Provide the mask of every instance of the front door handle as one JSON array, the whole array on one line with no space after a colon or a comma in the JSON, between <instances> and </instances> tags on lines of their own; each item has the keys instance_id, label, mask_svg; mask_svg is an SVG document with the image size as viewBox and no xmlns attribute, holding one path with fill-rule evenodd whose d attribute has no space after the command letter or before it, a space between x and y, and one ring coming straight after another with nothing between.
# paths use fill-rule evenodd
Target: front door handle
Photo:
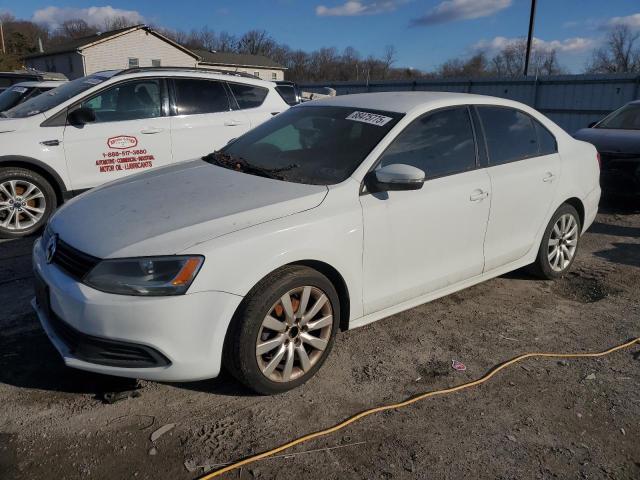
<instances>
[{"instance_id":1,"label":"front door handle","mask_svg":"<svg viewBox=\"0 0 640 480\"><path fill-rule=\"evenodd\" d=\"M235 119L231 119L224 122L224 125L227 126L237 126L242 124L243 123L239 120Z\"/></svg>"},{"instance_id":2,"label":"front door handle","mask_svg":"<svg viewBox=\"0 0 640 480\"><path fill-rule=\"evenodd\" d=\"M543 182L550 183L554 181L555 177L555 175L551 172L546 172L544 179L543 177Z\"/></svg>"},{"instance_id":3,"label":"front door handle","mask_svg":"<svg viewBox=\"0 0 640 480\"><path fill-rule=\"evenodd\" d=\"M163 131L165 130L163 128L151 127L148 128L142 129L140 132L143 134L155 134Z\"/></svg>"},{"instance_id":4,"label":"front door handle","mask_svg":"<svg viewBox=\"0 0 640 480\"><path fill-rule=\"evenodd\" d=\"M489 196L489 192L478 189L473 192L469 197L470 201L475 202L481 201L485 199Z\"/></svg>"}]
</instances>

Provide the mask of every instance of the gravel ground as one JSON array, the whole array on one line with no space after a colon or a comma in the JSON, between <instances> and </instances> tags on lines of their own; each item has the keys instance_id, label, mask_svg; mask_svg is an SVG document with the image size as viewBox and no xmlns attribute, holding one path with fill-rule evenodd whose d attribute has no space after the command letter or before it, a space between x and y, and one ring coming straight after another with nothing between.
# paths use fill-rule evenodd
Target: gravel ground
<instances>
[{"instance_id":1,"label":"gravel ground","mask_svg":"<svg viewBox=\"0 0 640 480\"><path fill-rule=\"evenodd\" d=\"M130 390L136 383L71 370L64 366L42 331L28 304L32 296L30 254L33 239L0 243L0 479L15 478L151 478L192 479L215 465L267 449L304 433L325 427L362 409L477 378L493 366L522 352L539 351L577 352L602 350L640 335L640 212L608 209L603 212L583 240L573 271L559 282L540 281L518 271L351 332L339 334L332 355L318 375L300 389L275 397L256 397L225 376L215 380L186 384L138 383L140 396L108 405L101 400L105 392ZM387 478L455 479L468 478L516 479L540 478L639 479L640 471L640 347L597 360L530 360L509 369L484 386L446 397L430 399L402 410L374 415L338 433L292 449L300 455L265 460L224 478L382 479ZM151 434L169 423L176 426L152 442ZM459 373L450 367L453 359L465 362L467 370Z\"/></svg>"}]
</instances>

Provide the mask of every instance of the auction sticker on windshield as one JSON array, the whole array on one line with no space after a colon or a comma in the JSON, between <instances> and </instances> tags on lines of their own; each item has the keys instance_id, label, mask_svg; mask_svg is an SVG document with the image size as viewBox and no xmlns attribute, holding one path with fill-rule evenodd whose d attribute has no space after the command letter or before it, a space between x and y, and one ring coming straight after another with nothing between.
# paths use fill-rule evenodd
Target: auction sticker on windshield
<instances>
[{"instance_id":1,"label":"auction sticker on windshield","mask_svg":"<svg viewBox=\"0 0 640 480\"><path fill-rule=\"evenodd\" d=\"M348 120L356 121L360 122L378 126L383 126L393 119L386 116L365 112L359 111L355 111L345 118Z\"/></svg>"}]
</instances>

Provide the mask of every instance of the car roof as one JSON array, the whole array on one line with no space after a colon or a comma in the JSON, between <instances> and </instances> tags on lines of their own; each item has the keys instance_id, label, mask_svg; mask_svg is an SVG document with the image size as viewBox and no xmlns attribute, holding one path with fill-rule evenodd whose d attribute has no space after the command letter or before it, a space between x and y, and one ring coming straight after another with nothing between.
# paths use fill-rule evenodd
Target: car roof
<instances>
[{"instance_id":1,"label":"car roof","mask_svg":"<svg viewBox=\"0 0 640 480\"><path fill-rule=\"evenodd\" d=\"M49 87L54 88L68 82L65 80L60 80L58 81L30 81L20 82L12 85L11 87Z\"/></svg>"},{"instance_id":2,"label":"car roof","mask_svg":"<svg viewBox=\"0 0 640 480\"><path fill-rule=\"evenodd\" d=\"M417 109L423 110L429 107L437 107L449 104L464 104L469 103L501 105L523 107L520 103L496 97L472 94L449 92L375 92L369 93L353 94L317 99L302 105L307 106L338 106L378 110L401 113L407 113Z\"/></svg>"}]
</instances>

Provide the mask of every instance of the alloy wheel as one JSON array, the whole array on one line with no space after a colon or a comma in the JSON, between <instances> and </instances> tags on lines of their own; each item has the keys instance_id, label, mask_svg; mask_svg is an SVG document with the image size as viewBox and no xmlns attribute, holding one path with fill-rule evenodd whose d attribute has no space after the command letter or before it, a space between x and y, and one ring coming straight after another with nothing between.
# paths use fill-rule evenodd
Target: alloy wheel
<instances>
[{"instance_id":1,"label":"alloy wheel","mask_svg":"<svg viewBox=\"0 0 640 480\"><path fill-rule=\"evenodd\" d=\"M27 229L38 223L42 219L45 214L46 208L46 199L41 189L37 186L29 181L17 179L13 179L0 183L0 227L4 228L11 231L18 231Z\"/></svg>"},{"instance_id":2,"label":"alloy wheel","mask_svg":"<svg viewBox=\"0 0 640 480\"><path fill-rule=\"evenodd\" d=\"M578 227L578 223L573 215L567 213L560 216L554 225L549 237L548 246L548 258L549 264L555 272L562 272L570 265L576 251L579 236Z\"/></svg>"},{"instance_id":3,"label":"alloy wheel","mask_svg":"<svg viewBox=\"0 0 640 480\"><path fill-rule=\"evenodd\" d=\"M333 326L333 310L328 296L319 288L312 286L303 286L289 290L270 308L261 325L256 343L256 357L260 370L270 380L276 382L289 382L304 375L322 358L330 340Z\"/></svg>"}]
</instances>

